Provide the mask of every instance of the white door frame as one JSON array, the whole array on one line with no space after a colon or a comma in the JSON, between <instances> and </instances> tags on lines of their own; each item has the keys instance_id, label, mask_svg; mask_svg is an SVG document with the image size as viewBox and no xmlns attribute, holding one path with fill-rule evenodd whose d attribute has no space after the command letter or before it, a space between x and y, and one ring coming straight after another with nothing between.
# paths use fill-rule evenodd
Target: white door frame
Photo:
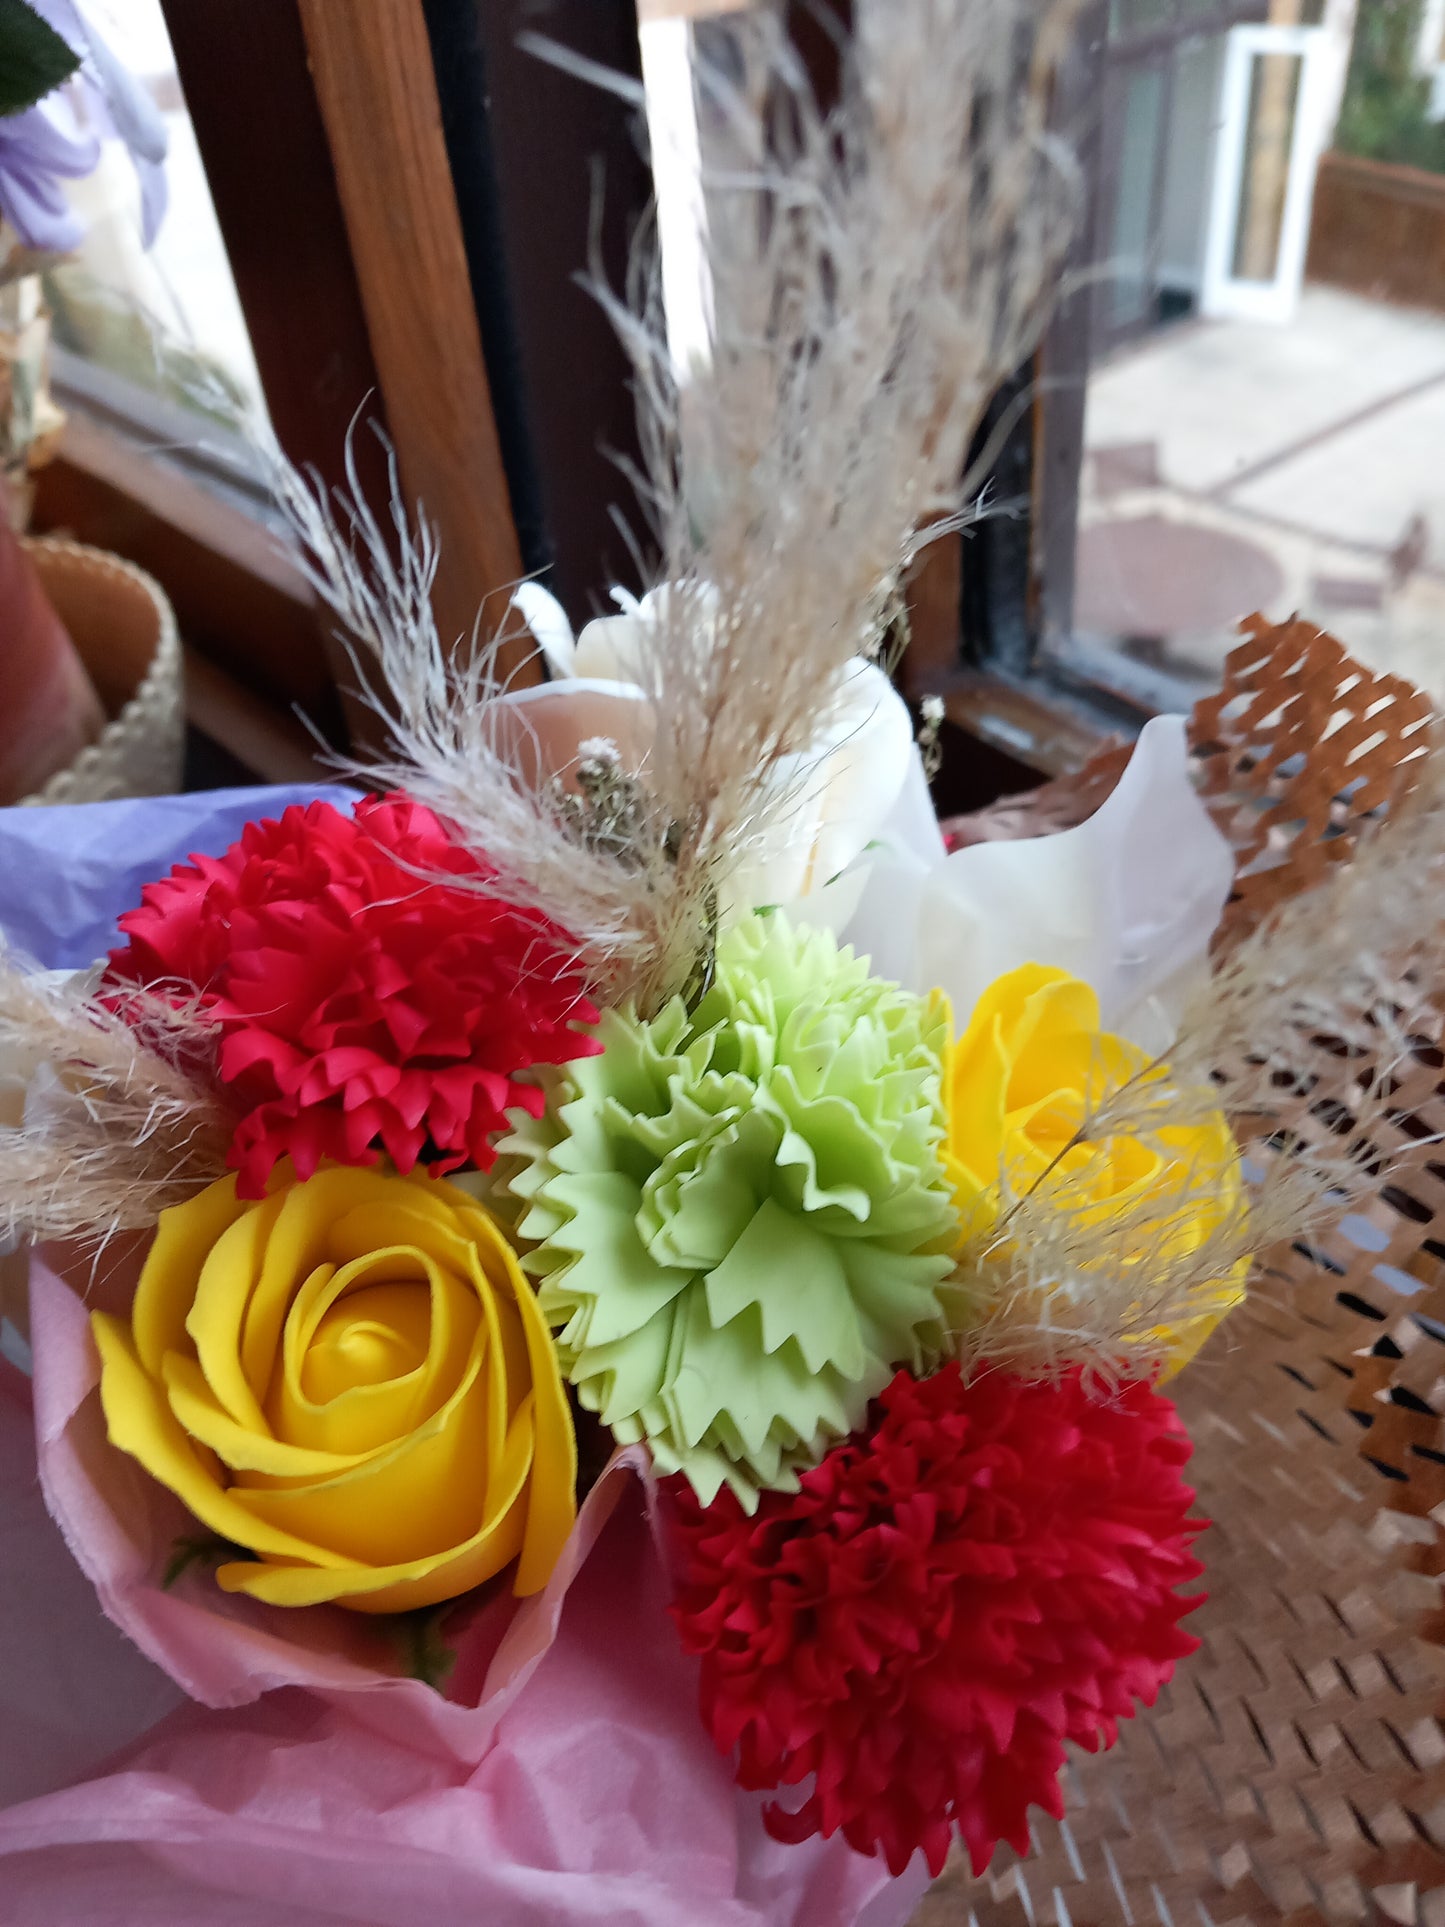
<instances>
[{"instance_id":1,"label":"white door frame","mask_svg":"<svg viewBox=\"0 0 1445 1927\"><path fill-rule=\"evenodd\" d=\"M1330 35L1326 28L1259 24L1233 27L1227 36L1221 83L1213 180L1207 228L1201 307L1205 315L1284 323L1293 316L1302 282L1317 165L1327 139L1333 87ZM1268 282L1242 280L1233 273L1233 257L1247 146L1251 72L1255 57L1267 54L1293 54L1301 63L1275 272Z\"/></svg>"}]
</instances>

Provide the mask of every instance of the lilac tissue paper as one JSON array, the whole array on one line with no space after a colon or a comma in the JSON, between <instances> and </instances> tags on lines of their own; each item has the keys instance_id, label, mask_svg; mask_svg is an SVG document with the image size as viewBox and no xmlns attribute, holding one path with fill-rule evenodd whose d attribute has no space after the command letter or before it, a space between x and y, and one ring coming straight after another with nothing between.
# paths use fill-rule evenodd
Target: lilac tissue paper
<instances>
[{"instance_id":1,"label":"lilac tissue paper","mask_svg":"<svg viewBox=\"0 0 1445 1927\"><path fill-rule=\"evenodd\" d=\"M116 918L140 904L142 888L194 853L218 856L238 838L248 821L279 817L288 806L324 799L349 812L357 793L339 785L257 787L107 802L0 809L0 935L9 946L47 969L86 969L117 941Z\"/></svg>"}]
</instances>

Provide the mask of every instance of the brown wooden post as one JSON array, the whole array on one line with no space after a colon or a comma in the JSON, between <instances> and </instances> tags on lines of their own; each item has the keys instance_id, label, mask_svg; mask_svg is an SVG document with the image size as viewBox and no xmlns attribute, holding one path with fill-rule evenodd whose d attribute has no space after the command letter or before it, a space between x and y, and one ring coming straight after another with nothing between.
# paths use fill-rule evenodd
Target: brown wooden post
<instances>
[{"instance_id":1,"label":"brown wooden post","mask_svg":"<svg viewBox=\"0 0 1445 1927\"><path fill-rule=\"evenodd\" d=\"M421 0L299 0L300 16L331 154L377 375L407 494L427 512L439 535L441 560L433 602L444 641L467 636L485 602L492 628L503 618L504 591L522 571L442 127Z\"/></svg>"}]
</instances>

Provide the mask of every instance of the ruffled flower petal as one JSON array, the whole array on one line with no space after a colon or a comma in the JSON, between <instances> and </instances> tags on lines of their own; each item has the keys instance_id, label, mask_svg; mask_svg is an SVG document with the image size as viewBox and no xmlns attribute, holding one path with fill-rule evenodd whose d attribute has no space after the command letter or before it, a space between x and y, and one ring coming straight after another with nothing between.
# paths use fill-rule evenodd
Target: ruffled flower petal
<instances>
[{"instance_id":1,"label":"ruffled flower petal","mask_svg":"<svg viewBox=\"0 0 1445 1927\"><path fill-rule=\"evenodd\" d=\"M507 1108L530 1100L517 1074L597 1049L580 1026L596 1020L576 974L573 943L560 927L487 894L487 865L457 845L432 813L402 797L364 800L350 819L325 802L289 809L279 821L252 824L221 859L196 859L146 889L142 906L119 920L128 942L110 956L112 978L194 985L220 1028L219 1074L246 1109L231 1149L243 1196L259 1197L278 1158L288 1154L304 1177L326 1159L370 1164L383 1150L403 1172L424 1159L437 1172L490 1164Z\"/></svg>"},{"instance_id":2,"label":"ruffled flower petal","mask_svg":"<svg viewBox=\"0 0 1445 1927\"><path fill-rule=\"evenodd\" d=\"M683 1470L706 1500L726 1481L750 1507L760 1486L783 1484L856 1425L897 1366L935 1358L944 1338L940 1293L957 1227L941 1162L940 1058L947 1039L948 1011L875 979L825 932L796 931L773 917L747 919L720 944L715 985L691 1014L679 999L648 1023L616 1010L601 1019L602 1053L551 1079L548 1110L535 1122L516 1112L498 1173L516 1201L519 1231L570 1381L621 1442L646 1441L660 1470Z\"/></svg>"},{"instance_id":3,"label":"ruffled flower petal","mask_svg":"<svg viewBox=\"0 0 1445 1927\"><path fill-rule=\"evenodd\" d=\"M950 1127L944 1152L965 1236L982 1237L995 1224L1003 1204L1001 1178L1018 1194L1050 1181L1060 1183L1082 1225L1143 1208L1150 1228L1136 1252L1114 1258L1145 1275L1151 1265L1193 1254L1242 1207L1243 1187L1239 1150L1224 1114L1218 1110L1146 1131L1079 1136L1079 1125L1108 1098L1146 1075L1167 1081L1167 1065L1151 1071L1148 1052L1103 1028L1099 1000L1091 986L1059 969L1029 963L1000 977L979 997L967 1028L948 1055L944 1086ZM1170 1377L1188 1362L1227 1312L1243 1299L1250 1262L1246 1257L1192 1292L1195 1315L1141 1331L1138 1338Z\"/></svg>"},{"instance_id":4,"label":"ruffled flower petal","mask_svg":"<svg viewBox=\"0 0 1445 1927\"><path fill-rule=\"evenodd\" d=\"M888 828L849 880L856 891L838 904L807 897L798 909L804 919L834 918L848 943L872 959L874 969L911 988L942 987L963 1023L991 981L1029 961L1060 967L1088 982L1099 996L1105 1022L1154 1048L1171 1038L1180 994L1202 966L1233 880L1233 854L1191 785L1184 718L1168 715L1150 720L1115 791L1085 824L1055 835L971 846L943 858L898 828Z\"/></svg>"},{"instance_id":5,"label":"ruffled flower petal","mask_svg":"<svg viewBox=\"0 0 1445 1927\"><path fill-rule=\"evenodd\" d=\"M728 1491L704 1505L684 1479L668 1481L665 1503L674 1545L675 1617L686 1649L700 1658L702 1718L746 1789L805 1788L804 1800L768 1809L767 1826L782 1841L841 1831L859 1852L882 1855L897 1875L920 1848L937 1875L956 1833L981 1874L1000 1839L1027 1852L1030 1805L1061 1814L1059 1779L1069 1741L1092 1751L1115 1740L1118 1721L1153 1699L1179 1659L1198 1644L1178 1623L1201 1599L1178 1592L1202 1571L1189 1546L1200 1525L1187 1517L1193 1496L1182 1477L1190 1446L1170 1402L1137 1381L1111 1396L1089 1391L1077 1373L1056 1382L1029 1382L995 1371L967 1384L953 1363L922 1383L901 1371L879 1400L868 1429L835 1448L788 1493L766 1492L751 1517Z\"/></svg>"},{"instance_id":6,"label":"ruffled flower petal","mask_svg":"<svg viewBox=\"0 0 1445 1927\"><path fill-rule=\"evenodd\" d=\"M135 1294L130 1323L97 1312L92 1320L102 1363L101 1396L111 1442L177 1495L201 1523L251 1556L226 1560L216 1573L220 1587L284 1607L333 1602L373 1613L417 1608L466 1593L516 1561L514 1591L526 1596L545 1586L575 1520L576 1439L551 1335L509 1245L485 1210L464 1193L423 1178L332 1167L299 1183L282 1170L265 1200L245 1202L231 1177L163 1214Z\"/></svg>"}]
</instances>

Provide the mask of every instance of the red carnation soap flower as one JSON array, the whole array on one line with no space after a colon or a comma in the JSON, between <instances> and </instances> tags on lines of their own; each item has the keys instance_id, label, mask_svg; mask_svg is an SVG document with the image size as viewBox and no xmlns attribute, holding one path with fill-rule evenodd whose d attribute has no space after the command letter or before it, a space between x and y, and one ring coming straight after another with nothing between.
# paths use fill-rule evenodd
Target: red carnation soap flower
<instances>
[{"instance_id":1,"label":"red carnation soap flower","mask_svg":"<svg viewBox=\"0 0 1445 1927\"><path fill-rule=\"evenodd\" d=\"M684 1479L666 1482L676 1555L674 1614L687 1650L701 1658L702 1715L720 1750L737 1753L740 1785L766 1790L812 1782L799 1808L769 1807L767 1828L783 1841L841 1830L857 1851L883 1854L896 1875L921 1846L936 1876L957 1828L980 1874L1001 1839L1026 1852L1030 1804L1061 1815L1058 1781L1068 1739L1091 1751L1114 1742L1118 1720L1154 1698L1178 1659L1198 1645L1177 1623L1202 1600L1175 1592L1202 1571L1189 1546L1201 1524L1186 1518L1193 1496L1181 1477L1191 1446L1170 1402L1143 1383L1090 1394L1076 1372L1058 1382L1030 1382L996 1371L965 1384L955 1363L921 1383L901 1371L874 1407L872 1432L846 1440L803 1476L798 1494L766 1492L750 1518L727 1489L704 1509Z\"/></svg>"},{"instance_id":2,"label":"red carnation soap flower","mask_svg":"<svg viewBox=\"0 0 1445 1927\"><path fill-rule=\"evenodd\" d=\"M598 1044L576 1027L598 1017L583 994L567 933L537 913L515 908L477 887L492 875L484 862L455 844L432 812L400 795L361 801L353 819L324 802L288 808L280 819L253 823L221 858L196 857L144 891L142 907L119 919L128 943L110 954L111 976L150 984L172 980L195 987L220 1028L219 1076L247 1111L230 1149L242 1196L260 1196L276 1159L289 1154L303 1179L324 1159L368 1165L384 1150L403 1172L424 1159L441 1173L468 1163L487 1167L508 1106L541 1112L542 1093L516 1073L594 1053ZM431 880L440 874L465 879L469 888Z\"/></svg>"}]
</instances>

